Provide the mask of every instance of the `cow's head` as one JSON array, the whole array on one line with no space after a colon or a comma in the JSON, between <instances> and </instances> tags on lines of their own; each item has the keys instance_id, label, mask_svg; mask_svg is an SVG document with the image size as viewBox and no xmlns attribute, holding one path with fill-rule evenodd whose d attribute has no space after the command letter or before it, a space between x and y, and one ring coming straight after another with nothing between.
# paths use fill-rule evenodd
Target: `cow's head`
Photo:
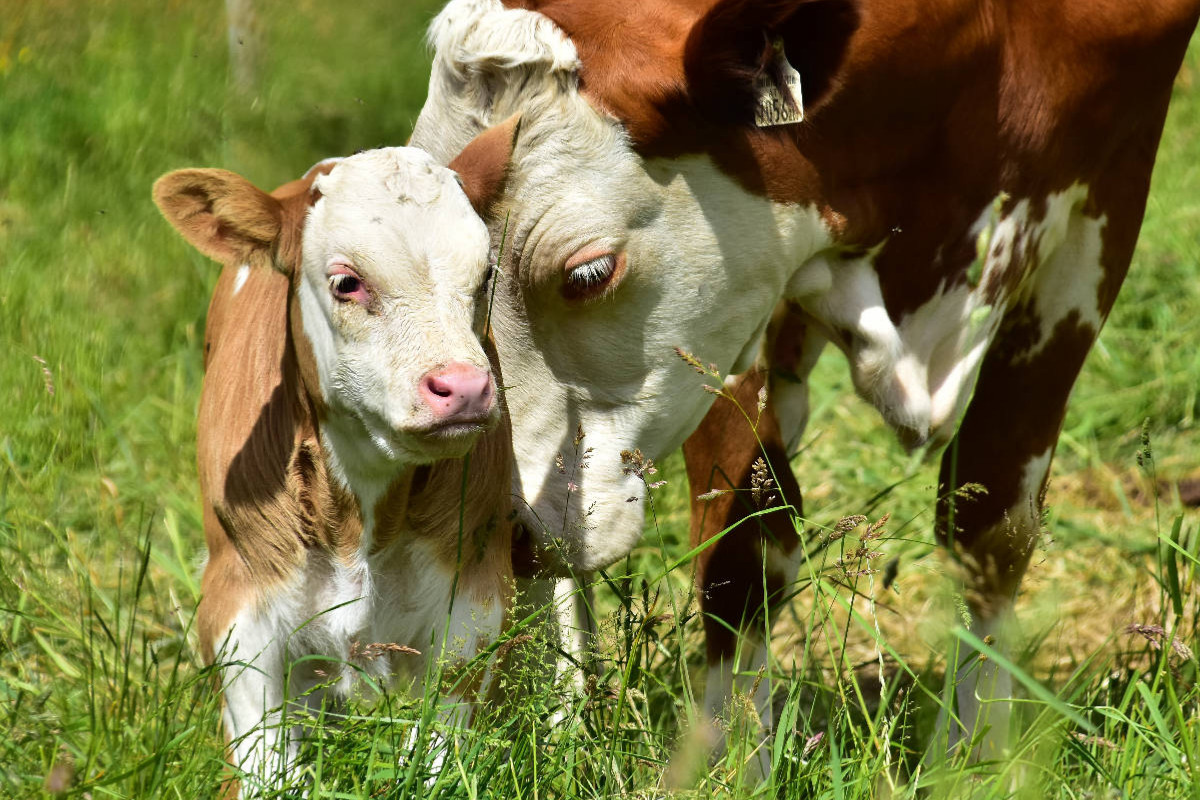
<instances>
[{"instance_id":1,"label":"cow's head","mask_svg":"<svg viewBox=\"0 0 1200 800\"><path fill-rule=\"evenodd\" d=\"M783 35L808 66L813 105L835 90L832 74L853 24L842 3L817 3L808 28L793 13L798 3L724 3L680 15L678 4L648 3L616 5L608 12L595 3L452 0L433 24L430 36L436 51L429 96L411 140L446 161L475 136L517 113L523 116L504 199L490 216L494 245L502 249L493 321L514 429L516 489L528 502L524 522L543 546L560 539L567 562L584 569L605 566L628 552L641 533L646 484L624 452L638 450L658 459L679 445L698 424L713 400L692 367L676 354L679 347L726 374L746 368L757 355L762 333L796 266L830 244L828 228L815 202L818 192L811 171L790 177L807 193L807 213L782 208L763 187L759 148L776 146L788 134L754 131L754 82ZM821 41L832 29L839 45Z\"/></svg>"},{"instance_id":2,"label":"cow's head","mask_svg":"<svg viewBox=\"0 0 1200 800\"><path fill-rule=\"evenodd\" d=\"M395 472L396 467L463 455L480 433L498 420L497 390L479 334L489 268L488 232L470 202L483 207L498 184L507 159L503 152L482 160L470 154L497 145L506 151L508 143L484 140L465 155L469 162L462 178L415 148L387 148L321 163L302 178L268 195L237 174L217 169L182 170L165 175L154 185L154 199L168 220L196 249L237 271L276 269L290 278L291 335L301 379L345 473L368 477ZM496 166L494 175L473 170L481 162ZM235 294L245 280L233 282Z\"/></svg>"}]
</instances>

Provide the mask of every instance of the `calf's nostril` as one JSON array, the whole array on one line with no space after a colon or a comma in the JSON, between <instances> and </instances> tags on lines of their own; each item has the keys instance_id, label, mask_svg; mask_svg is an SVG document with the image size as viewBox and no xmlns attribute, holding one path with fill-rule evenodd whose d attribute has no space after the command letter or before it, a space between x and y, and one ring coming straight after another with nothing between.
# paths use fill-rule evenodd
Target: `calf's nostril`
<instances>
[{"instance_id":1,"label":"calf's nostril","mask_svg":"<svg viewBox=\"0 0 1200 800\"><path fill-rule=\"evenodd\" d=\"M430 393L436 396L445 398L453 395L453 385L449 382L439 376L431 375L426 378L426 386Z\"/></svg>"}]
</instances>

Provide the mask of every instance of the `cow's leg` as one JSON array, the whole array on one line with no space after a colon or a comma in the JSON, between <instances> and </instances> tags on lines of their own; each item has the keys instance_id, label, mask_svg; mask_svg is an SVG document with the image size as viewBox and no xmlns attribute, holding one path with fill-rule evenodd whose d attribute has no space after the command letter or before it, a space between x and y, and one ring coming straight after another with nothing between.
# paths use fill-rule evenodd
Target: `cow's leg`
<instances>
[{"instance_id":1,"label":"cow's leg","mask_svg":"<svg viewBox=\"0 0 1200 800\"><path fill-rule=\"evenodd\" d=\"M494 551L480 559L481 564L461 573L448 620L441 621L436 610L432 609L435 624L430 633L436 643L431 657L437 661L441 682L436 726L429 734L429 749L434 753L429 765L430 773L425 783L428 789L437 781L443 770L457 732L465 730L471 725L482 703L487 703L492 694L495 663L490 660L482 666L473 662L482 650L501 638L512 599L511 567L499 567L508 561L507 551L497 555ZM453 572L447 572L445 582L447 596L454 581ZM420 732L414 726L409 744L411 750ZM413 688L422 689L425 681L421 677ZM509 549L505 540L503 550Z\"/></svg>"},{"instance_id":2,"label":"cow's leg","mask_svg":"<svg viewBox=\"0 0 1200 800\"><path fill-rule=\"evenodd\" d=\"M1137 191L1144 190L1149 168L1136 165L1136 156L1124 164L1132 173L1113 168L1111 192L1094 189L1070 210L1060 244L1038 265L1028 292L1009 310L983 363L973 397L955 437L942 457L938 511L939 535L962 564L965 596L973 634L1010 653L1011 606L1038 539L1048 472L1072 386L1114 300L1130 259L1142 210ZM960 653L947 668L957 670L957 723L950 726L949 743L952 747L964 739L977 741L976 757L998 756L1008 744L1011 676L973 652ZM965 484L980 488L954 492Z\"/></svg>"},{"instance_id":3,"label":"cow's leg","mask_svg":"<svg viewBox=\"0 0 1200 800\"><path fill-rule=\"evenodd\" d=\"M792 516L801 512L801 493L786 455L797 442L808 420L808 377L826 341L809 327L801 313L785 303L779 307L767 332L766 360L771 372L757 367L726 382L725 393L734 399L719 398L683 448L691 494L691 542L694 547L732 528L697 557L697 588L704 619L708 668L704 704L709 720L717 718L733 695L739 674L742 686L756 688L753 699L766 738L773 728L770 676L763 672L768 663L771 615L794 578L803 552ZM764 775L769 767L769 750L760 747L756 765ZM772 482L770 489L754 491L764 464ZM790 505L794 511L776 511L746 520L759 509ZM760 414L760 392L768 386L767 401ZM727 492L703 501L699 497L717 489Z\"/></svg>"},{"instance_id":4,"label":"cow's leg","mask_svg":"<svg viewBox=\"0 0 1200 800\"><path fill-rule=\"evenodd\" d=\"M554 585L554 600L555 620L563 655L559 658L558 673L572 675L572 684L581 695L586 677L596 672L593 655L594 637L597 627L592 583L593 573L574 573L569 577L557 579Z\"/></svg>"},{"instance_id":5,"label":"cow's leg","mask_svg":"<svg viewBox=\"0 0 1200 800\"><path fill-rule=\"evenodd\" d=\"M770 676L759 673L767 665L769 614L795 576L800 541L791 514L782 510L747 519L758 510L790 504L799 512L800 492L790 468L771 400L759 414L759 394L766 381L765 371L757 368L726 382L726 391L737 403L720 397L697 430L683 447L692 498L691 542L695 546L734 526L699 556L697 562L697 586L704 619L708 668L704 707L711 720L721 713L735 688L735 674L743 685L757 686L753 700L768 735L771 729ZM764 772L769 762L766 748L759 748L758 765ZM733 490L707 500L696 499L715 490ZM763 486L764 476L772 482Z\"/></svg>"},{"instance_id":6,"label":"cow's leg","mask_svg":"<svg viewBox=\"0 0 1200 800\"><path fill-rule=\"evenodd\" d=\"M995 352L985 360L976 393L957 435L943 455L940 475L939 534L961 564L971 632L988 643L1008 651L1012 603L1039 536L1042 494L1065 407L1066 396L1090 341L1072 335L1061 347L1070 346L1069 362L1062 350L1045 358L1055 358L1060 371L1052 379L1039 368L1038 360L1025 364ZM1007 745L1011 676L969 648L955 649L956 656L946 668L955 670L958 724L950 725L949 746L983 733L977 755L986 758L998 756Z\"/></svg>"},{"instance_id":7,"label":"cow's leg","mask_svg":"<svg viewBox=\"0 0 1200 800\"><path fill-rule=\"evenodd\" d=\"M250 796L274 786L277 777L285 774L287 765L295 755L296 745L287 732L282 714L284 700L285 662L283 648L267 622L246 609L235 621L218 652L224 701L223 720L230 743L231 760L241 774L241 796Z\"/></svg>"},{"instance_id":8,"label":"cow's leg","mask_svg":"<svg viewBox=\"0 0 1200 800\"><path fill-rule=\"evenodd\" d=\"M503 668L511 672L527 673L540 687L557 687L564 676L574 700L583 697L587 676L595 671L593 654L595 623L591 586L586 584L581 589L577 577L556 578L548 577L522 577L516 579L519 608L515 619L535 611L541 612L540 624L546 640L531 652L523 648L505 659L519 659L520 668L514 664ZM557 725L571 714L570 702L557 707L551 717L552 725Z\"/></svg>"}]
</instances>

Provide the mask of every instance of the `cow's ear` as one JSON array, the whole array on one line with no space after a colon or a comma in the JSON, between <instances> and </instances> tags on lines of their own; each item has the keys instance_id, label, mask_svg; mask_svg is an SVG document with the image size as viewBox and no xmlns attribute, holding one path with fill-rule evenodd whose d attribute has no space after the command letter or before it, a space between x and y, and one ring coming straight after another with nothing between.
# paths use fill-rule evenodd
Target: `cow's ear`
<instances>
[{"instance_id":1,"label":"cow's ear","mask_svg":"<svg viewBox=\"0 0 1200 800\"><path fill-rule=\"evenodd\" d=\"M691 30L685 48L685 69L693 102L708 113L728 118L731 113L738 122L753 123L764 102L770 106L772 96L790 106L792 98L802 95L805 113L812 113L834 89L852 36L860 24L859 0L719 0ZM798 75L799 90L787 84Z\"/></svg>"},{"instance_id":2,"label":"cow's ear","mask_svg":"<svg viewBox=\"0 0 1200 800\"><path fill-rule=\"evenodd\" d=\"M465 193L478 214L485 216L504 190L520 128L520 115L514 115L507 120L479 134L447 165L460 176Z\"/></svg>"},{"instance_id":3,"label":"cow's ear","mask_svg":"<svg viewBox=\"0 0 1200 800\"><path fill-rule=\"evenodd\" d=\"M281 228L281 206L279 201L259 189L240 175L220 169L190 169L172 172L158 179L153 188L154 201L168 221L199 251L223 263L248 263L268 256Z\"/></svg>"}]
</instances>

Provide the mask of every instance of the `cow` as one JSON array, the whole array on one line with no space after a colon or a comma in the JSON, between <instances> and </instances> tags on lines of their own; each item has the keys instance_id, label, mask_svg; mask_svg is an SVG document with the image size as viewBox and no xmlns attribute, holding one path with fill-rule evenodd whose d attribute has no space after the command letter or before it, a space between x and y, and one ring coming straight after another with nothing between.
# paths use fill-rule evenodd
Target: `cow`
<instances>
[{"instance_id":1,"label":"cow","mask_svg":"<svg viewBox=\"0 0 1200 800\"><path fill-rule=\"evenodd\" d=\"M451 0L429 28L434 55L429 94L410 141L445 161L477 136L522 119L505 195L490 217L494 239L505 241L493 314L512 416L521 541L531 541L546 572L585 574L625 556L640 537L647 483L629 455L658 459L682 445L693 496L691 538L696 547L736 524L697 557L697 590L707 636L707 711L716 715L730 695L736 674L755 674L766 653L761 616L786 598L804 548L788 513L764 513L742 523L755 476L774 475L774 504L800 510L800 490L788 464L808 418L808 375L824 345L833 344L849 362L854 385L907 447L942 453L935 531L959 562L972 633L1004 650L1006 622L1038 532L1047 476L1071 387L1116 297L1133 254L1172 84L1200 10L1197 0L1134 4L1112 0L769 0L641 0L616 5L573 0ZM949 747L974 741L976 755L998 755L1008 743L1008 705L1012 677L971 654L962 659ZM763 388L767 399L755 433L730 398L752 415ZM709 393L696 391L696 370L722 379ZM766 680L756 700L770 728Z\"/></svg>"},{"instance_id":2,"label":"cow","mask_svg":"<svg viewBox=\"0 0 1200 800\"><path fill-rule=\"evenodd\" d=\"M474 209L485 205L500 176L472 169L495 160L478 158L476 146L448 169L414 148L385 148L325 162L268 195L237 174L217 169L180 170L158 179L152 196L166 218L198 251L224 264L209 307L204 346L205 374L198 415L198 463L208 555L198 613L199 637L205 660L218 665L223 691L223 722L244 796L275 784L297 754L297 727L280 723L290 703L311 708L345 697L357 673L420 682L436 659L463 665L502 633L511 593L510 446L495 377L481 338L485 287L490 270L488 232ZM482 671L461 673L443 717L465 723L486 687Z\"/></svg>"}]
</instances>

